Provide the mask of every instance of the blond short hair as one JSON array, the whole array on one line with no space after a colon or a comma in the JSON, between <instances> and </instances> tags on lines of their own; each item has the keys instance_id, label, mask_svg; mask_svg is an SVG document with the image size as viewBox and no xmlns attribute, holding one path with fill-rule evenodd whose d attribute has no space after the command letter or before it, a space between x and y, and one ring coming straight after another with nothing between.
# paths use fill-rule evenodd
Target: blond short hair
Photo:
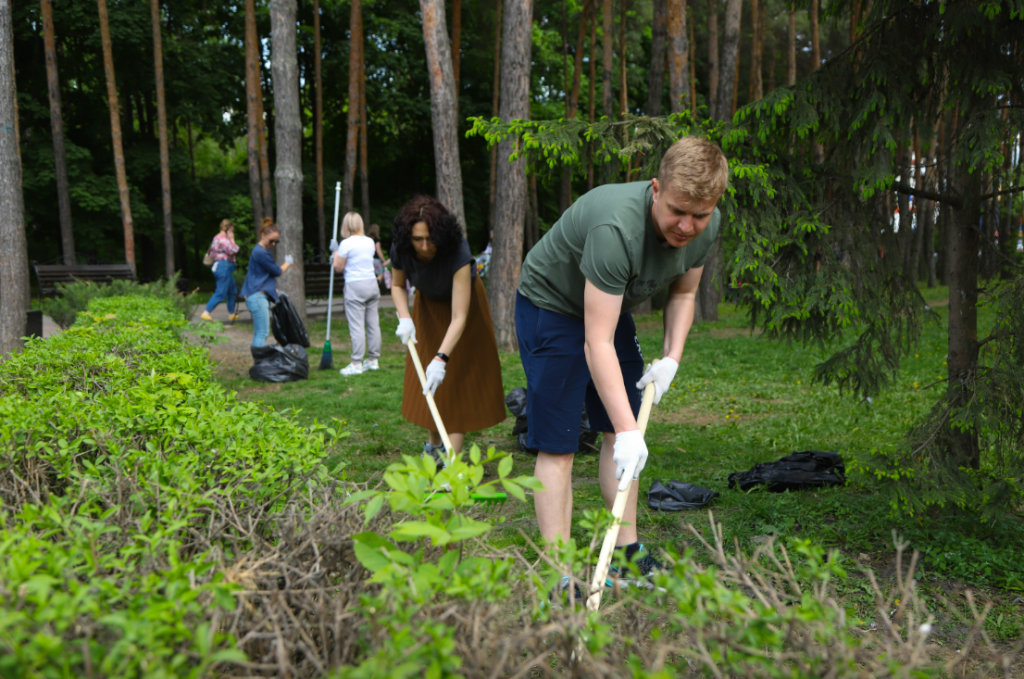
<instances>
[{"instance_id":1,"label":"blond short hair","mask_svg":"<svg viewBox=\"0 0 1024 679\"><path fill-rule=\"evenodd\" d=\"M684 137L672 145L664 155L660 165L658 176L661 184L700 203L716 201L724 194L728 184L728 162L720 148L715 144L707 140L695 137Z\"/></svg>"},{"instance_id":2,"label":"blond short hair","mask_svg":"<svg viewBox=\"0 0 1024 679\"><path fill-rule=\"evenodd\" d=\"M363 220L360 214L356 212L349 212L344 217L342 224L342 239L348 238L354 235L364 235L364 225Z\"/></svg>"}]
</instances>

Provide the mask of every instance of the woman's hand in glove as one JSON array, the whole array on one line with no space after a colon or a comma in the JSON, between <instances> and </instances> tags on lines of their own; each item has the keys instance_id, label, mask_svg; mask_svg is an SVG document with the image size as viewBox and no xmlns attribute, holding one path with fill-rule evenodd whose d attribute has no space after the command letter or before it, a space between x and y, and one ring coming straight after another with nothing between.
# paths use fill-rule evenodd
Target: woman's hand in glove
<instances>
[{"instance_id":1,"label":"woman's hand in glove","mask_svg":"<svg viewBox=\"0 0 1024 679\"><path fill-rule=\"evenodd\" d=\"M638 478L645 465L649 453L640 431L637 429L616 434L613 452L613 459L616 464L616 479L620 480L618 490L623 491L627 489L631 481Z\"/></svg>"},{"instance_id":2,"label":"woman's hand in glove","mask_svg":"<svg viewBox=\"0 0 1024 679\"><path fill-rule=\"evenodd\" d=\"M407 344L411 338L414 344L416 341L416 333L414 324L411 318L401 318L400 317L396 333L402 344Z\"/></svg>"},{"instance_id":3,"label":"woman's hand in glove","mask_svg":"<svg viewBox=\"0 0 1024 679\"><path fill-rule=\"evenodd\" d=\"M339 243L336 239L332 239L329 245L329 249L332 253L336 252L339 247Z\"/></svg>"},{"instance_id":4,"label":"woman's hand in glove","mask_svg":"<svg viewBox=\"0 0 1024 679\"><path fill-rule=\"evenodd\" d=\"M423 391L423 395L433 394L443 381L445 374L445 364L440 358L434 358L428 366L425 372L426 381L426 385Z\"/></svg>"},{"instance_id":5,"label":"woman's hand in glove","mask_svg":"<svg viewBox=\"0 0 1024 679\"><path fill-rule=\"evenodd\" d=\"M666 357L654 362L637 383L636 387L642 391L649 383L653 382L655 386L655 391L653 399L653 404L658 404L661 398L667 391L671 385L679 366L675 360L669 357Z\"/></svg>"},{"instance_id":6,"label":"woman's hand in glove","mask_svg":"<svg viewBox=\"0 0 1024 679\"><path fill-rule=\"evenodd\" d=\"M285 258L285 262L289 265L293 265L294 263L294 259L292 255L286 255Z\"/></svg>"}]
</instances>

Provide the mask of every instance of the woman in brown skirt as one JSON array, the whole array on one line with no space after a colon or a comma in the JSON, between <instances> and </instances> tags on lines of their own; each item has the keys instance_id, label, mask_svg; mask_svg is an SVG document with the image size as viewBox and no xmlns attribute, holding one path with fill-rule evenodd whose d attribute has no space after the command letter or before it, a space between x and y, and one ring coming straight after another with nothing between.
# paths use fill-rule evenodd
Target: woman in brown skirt
<instances>
[{"instance_id":1,"label":"woman in brown skirt","mask_svg":"<svg viewBox=\"0 0 1024 679\"><path fill-rule=\"evenodd\" d=\"M425 399L425 391L433 392L438 411L457 454L461 449L467 432L485 429L501 422L506 418L500 365L486 291L475 270L474 261L456 218L435 198L417 195L404 206L394 221L393 242L390 254L393 276L391 292L399 318L397 335L403 344L412 337L421 362L426 366L427 391L420 385L411 357L407 357L402 410L405 419L428 430L429 438L424 450L439 462L444 448ZM416 289L414 308L411 315L408 308L407 279Z\"/></svg>"}]
</instances>

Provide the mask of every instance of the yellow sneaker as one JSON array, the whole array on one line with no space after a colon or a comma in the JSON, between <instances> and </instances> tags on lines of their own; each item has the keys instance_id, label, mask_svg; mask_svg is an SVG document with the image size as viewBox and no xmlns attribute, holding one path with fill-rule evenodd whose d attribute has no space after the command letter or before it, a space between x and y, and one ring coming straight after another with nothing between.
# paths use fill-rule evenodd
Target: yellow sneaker
<instances>
[{"instance_id":1,"label":"yellow sneaker","mask_svg":"<svg viewBox=\"0 0 1024 679\"><path fill-rule=\"evenodd\" d=\"M204 310L200 316L202 320L208 321L212 321L214 320L207 311Z\"/></svg>"},{"instance_id":2,"label":"yellow sneaker","mask_svg":"<svg viewBox=\"0 0 1024 679\"><path fill-rule=\"evenodd\" d=\"M236 321L241 320L241 315L239 314L229 314L228 319L230 321Z\"/></svg>"}]
</instances>

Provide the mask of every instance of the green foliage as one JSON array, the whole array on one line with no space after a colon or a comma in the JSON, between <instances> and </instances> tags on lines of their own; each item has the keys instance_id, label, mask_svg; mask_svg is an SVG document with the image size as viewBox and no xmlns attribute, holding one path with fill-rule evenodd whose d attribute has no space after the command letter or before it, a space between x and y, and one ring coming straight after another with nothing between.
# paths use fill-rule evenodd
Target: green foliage
<instances>
[{"instance_id":1,"label":"green foliage","mask_svg":"<svg viewBox=\"0 0 1024 679\"><path fill-rule=\"evenodd\" d=\"M50 339L28 341L25 351L0 365L0 655L0 673L5 677L73 676L208 677L224 662L246 660L218 621L236 609L236 585L228 581L221 561L247 545L228 541L204 550L198 541L223 503L264 513L286 499L290 488L302 478L327 478L323 465L325 438L336 433L321 426L305 431L254 404L243 403L211 381L211 365L204 349L185 343L183 315L170 299L150 295L93 298L73 327Z\"/></svg>"},{"instance_id":2,"label":"green foliage","mask_svg":"<svg viewBox=\"0 0 1024 679\"><path fill-rule=\"evenodd\" d=\"M178 290L179 273L167 280L161 279L151 283L140 283L123 280L115 280L108 284L96 284L89 281L57 284L57 293L55 297L43 299L40 305L44 313L53 319L61 328L66 329L75 324L78 314L88 308L93 299L97 299L130 296L146 296L168 300L179 312L185 320L190 320L194 314L194 308L198 301L198 296L194 294L181 294Z\"/></svg>"}]
</instances>

